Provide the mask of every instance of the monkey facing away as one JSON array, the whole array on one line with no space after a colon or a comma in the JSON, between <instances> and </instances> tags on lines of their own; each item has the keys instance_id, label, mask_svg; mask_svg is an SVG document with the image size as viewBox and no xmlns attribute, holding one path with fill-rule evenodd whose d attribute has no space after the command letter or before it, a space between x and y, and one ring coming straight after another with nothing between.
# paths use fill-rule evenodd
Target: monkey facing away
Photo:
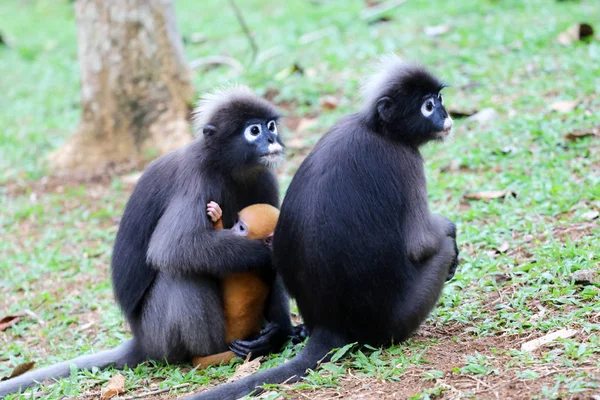
<instances>
[{"instance_id":1,"label":"monkey facing away","mask_svg":"<svg viewBox=\"0 0 600 400\"><path fill-rule=\"evenodd\" d=\"M121 369L124 365L132 367L145 360L176 362L189 362L193 357L210 355L226 351L225 326L221 296L221 279L239 272L272 270L271 250L261 240L250 240L235 234L230 230L214 230L206 213L206 204L211 200L217 201L224 211L223 226L230 229L234 224L237 211L252 204L279 205L278 185L272 169L282 157L283 147L277 128L278 113L270 103L255 96L247 87L235 87L207 97L200 104L195 114L195 124L201 135L189 145L160 157L148 166L129 199L119 226L111 261L113 285L115 296L132 330L134 337L115 349L81 357L34 371L0 383L0 396L22 390L46 379L69 376L71 364L81 369L101 368L111 365ZM265 304L264 316L268 323L259 336L243 343L238 355L251 352L256 356L280 348L292 332L288 298L281 280L277 279L272 286Z\"/></svg>"},{"instance_id":2,"label":"monkey facing away","mask_svg":"<svg viewBox=\"0 0 600 400\"><path fill-rule=\"evenodd\" d=\"M234 273L223 278L221 286L223 301L225 328L225 342L228 344L236 340L246 339L260 332L262 325L264 305L275 277L275 270L258 273L254 271ZM263 241L266 245L270 245L279 214L279 209L268 204L255 204L245 208L239 212L237 221L231 230L234 234L250 239ZM237 356L232 350L214 355L193 358L193 365L202 368L215 364L227 362ZM223 229L222 218L222 210L216 202L210 202L207 206L207 214L212 218L214 229Z\"/></svg>"},{"instance_id":3,"label":"monkey facing away","mask_svg":"<svg viewBox=\"0 0 600 400\"><path fill-rule=\"evenodd\" d=\"M444 140L451 132L452 122L444 106L440 92L444 86L423 67L407 65L395 57L387 60L382 69L365 87L364 104L358 113L345 116L324 135L301 165L290 185L283 202L273 241L274 263L289 292L295 299L310 336L305 348L294 358L280 366L190 397L190 399L235 399L252 392L256 393L262 384L297 381L335 348L354 342L375 345L386 345L407 339L419 326L437 302L445 281L453 276L458 262L455 225L447 219L429 212L423 160L418 148L426 142Z\"/></svg>"}]
</instances>

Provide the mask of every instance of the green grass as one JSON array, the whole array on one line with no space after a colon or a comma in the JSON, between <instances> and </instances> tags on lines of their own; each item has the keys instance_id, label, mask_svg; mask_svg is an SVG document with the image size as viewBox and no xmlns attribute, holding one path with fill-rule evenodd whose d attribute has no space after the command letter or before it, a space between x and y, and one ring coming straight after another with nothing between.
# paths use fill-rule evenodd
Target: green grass
<instances>
[{"instance_id":1,"label":"green grass","mask_svg":"<svg viewBox=\"0 0 600 400\"><path fill-rule=\"evenodd\" d=\"M318 125L299 137L309 147L339 116L357 109L360 81L378 55L392 52L429 66L451 86L444 93L447 106L463 110L493 107L500 117L484 125L457 122L454 141L424 148L432 209L458 222L462 262L456 278L446 287L438 308L431 314L422 334L404 344L383 349L351 349L351 356L312 373L296 390L355 395L362 389L346 389L352 380L389 388L402 387L408 379L416 388L405 397L426 399L444 397L485 398L517 388L527 388L518 398L570 398L582 393L598 393L600 362L600 299L598 285L576 285L570 275L577 270L600 269L600 230L597 222L584 219L587 212L600 209L600 138L589 137L570 143L564 138L567 132L600 126L600 40L562 46L555 41L558 34L577 22L590 22L600 29L600 5L597 1L505 0L409 1L389 13L390 22L369 24L359 18L364 2L238 0L261 50L256 63L249 65L251 50L231 10L218 1L177 0L178 26L186 39L199 32L207 40L197 45L185 40L188 60L216 54L232 56L247 65L241 74L225 66L195 73L194 82L199 94L232 80L246 83L262 94L276 92L275 100L291 116L318 116ZM110 185L98 184L52 186L45 191L43 183L48 173L45 156L73 133L80 115L76 31L71 2L50 0L7 0L0 2L0 31L10 46L0 48L0 293L0 308L5 315L31 308L45 324L27 317L0 335L0 377L19 363L33 359L41 366L114 346L129 335L114 301L108 276L108 263L118 220L131 188L115 177ZM141 393L152 381L164 387L190 382L181 392L187 392L233 374L236 364L191 373L189 367L147 364L125 372L127 389ZM96 393L115 372L110 370L79 373L48 388L48 399ZM520 351L520 343L561 328L575 328L580 333L530 354ZM514 191L517 197L490 201L466 201L464 193L504 189ZM451 32L433 39L422 32L426 25L452 24ZM577 108L562 115L549 109L552 102L579 99ZM322 111L318 100L327 93L340 99L338 109ZM283 191L302 157L291 157L282 176ZM275 366L300 348L288 346L282 354L270 357L262 366ZM443 348L458 350L453 362L441 362ZM510 248L502 255L493 252L506 241ZM306 41L315 32L326 32L318 40ZM297 63L305 74L288 72ZM489 386L476 389L477 379ZM472 387L459 386L462 381L472 382ZM288 141L296 135L286 131Z\"/></svg>"}]
</instances>

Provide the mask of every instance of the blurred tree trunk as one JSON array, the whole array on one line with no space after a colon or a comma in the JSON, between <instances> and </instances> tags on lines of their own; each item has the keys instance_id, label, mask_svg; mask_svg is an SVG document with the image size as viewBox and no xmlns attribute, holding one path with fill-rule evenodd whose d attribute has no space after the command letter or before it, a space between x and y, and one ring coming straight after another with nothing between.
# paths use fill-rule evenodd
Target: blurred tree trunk
<instances>
[{"instance_id":1,"label":"blurred tree trunk","mask_svg":"<svg viewBox=\"0 0 600 400\"><path fill-rule=\"evenodd\" d=\"M181 146L192 138L187 118L193 95L190 70L184 57L182 41L177 28L172 0L76 0L74 4L78 26L78 52L80 68L82 114L77 131L63 146L50 155L50 163L56 171L78 171L88 173L98 172L108 164L143 159L161 154Z\"/></svg>"}]
</instances>

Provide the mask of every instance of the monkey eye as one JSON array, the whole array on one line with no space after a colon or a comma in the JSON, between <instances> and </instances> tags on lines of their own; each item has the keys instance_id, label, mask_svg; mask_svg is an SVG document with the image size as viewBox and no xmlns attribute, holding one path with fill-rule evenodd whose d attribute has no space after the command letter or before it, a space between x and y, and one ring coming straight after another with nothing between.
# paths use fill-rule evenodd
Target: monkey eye
<instances>
[{"instance_id":1,"label":"monkey eye","mask_svg":"<svg viewBox=\"0 0 600 400\"><path fill-rule=\"evenodd\" d=\"M261 132L261 128L260 125L254 124L247 126L244 132L244 137L245 137L247 141L252 142L256 139Z\"/></svg>"},{"instance_id":2,"label":"monkey eye","mask_svg":"<svg viewBox=\"0 0 600 400\"><path fill-rule=\"evenodd\" d=\"M432 99L430 98L429 98L422 104L421 109L422 114L426 117L428 117L433 113L434 107L434 103Z\"/></svg>"},{"instance_id":3,"label":"monkey eye","mask_svg":"<svg viewBox=\"0 0 600 400\"><path fill-rule=\"evenodd\" d=\"M438 95L438 99L443 106L444 103L443 98L440 92Z\"/></svg>"},{"instance_id":4,"label":"monkey eye","mask_svg":"<svg viewBox=\"0 0 600 400\"><path fill-rule=\"evenodd\" d=\"M274 121L270 121L267 125L267 129L268 128L270 132L277 133L277 127L275 122Z\"/></svg>"}]
</instances>

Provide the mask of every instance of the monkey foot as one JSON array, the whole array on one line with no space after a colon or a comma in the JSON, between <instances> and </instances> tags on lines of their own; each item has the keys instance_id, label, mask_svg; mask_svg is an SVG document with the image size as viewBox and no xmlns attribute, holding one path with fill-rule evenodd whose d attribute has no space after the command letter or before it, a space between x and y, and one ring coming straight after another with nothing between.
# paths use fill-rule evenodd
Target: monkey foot
<instances>
[{"instance_id":1,"label":"monkey foot","mask_svg":"<svg viewBox=\"0 0 600 400\"><path fill-rule=\"evenodd\" d=\"M237 340L232 342L229 347L237 356L244 359L251 353L251 358L253 359L259 356L266 355L274 351L278 351L283 345L287 338L287 337L277 323L269 322L259 334L256 339L247 341Z\"/></svg>"},{"instance_id":2,"label":"monkey foot","mask_svg":"<svg viewBox=\"0 0 600 400\"><path fill-rule=\"evenodd\" d=\"M292 329L292 333L290 336L290 338L293 344L296 344L302 342L309 336L309 332L307 327L303 324L295 325Z\"/></svg>"}]
</instances>

